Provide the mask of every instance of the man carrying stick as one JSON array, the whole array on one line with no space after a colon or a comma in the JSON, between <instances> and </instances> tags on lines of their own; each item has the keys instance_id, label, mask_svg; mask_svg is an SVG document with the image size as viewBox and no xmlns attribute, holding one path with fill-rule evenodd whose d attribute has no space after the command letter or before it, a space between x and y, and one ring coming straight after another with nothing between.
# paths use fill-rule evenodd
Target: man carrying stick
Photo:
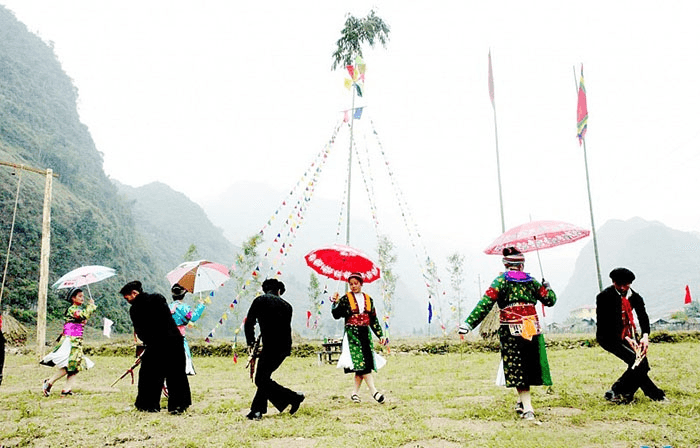
<instances>
[{"instance_id":1,"label":"man carrying stick","mask_svg":"<svg viewBox=\"0 0 700 448\"><path fill-rule=\"evenodd\" d=\"M276 279L267 279L262 284L263 294L254 299L248 312L244 327L245 334L251 357L254 353L255 337L255 324L259 324L262 341L262 350L259 356L255 382L257 390L247 417L251 420L260 420L267 411L267 404L268 400L281 412L290 405L289 413L294 414L298 409L301 403L306 398L303 394L290 390L271 379L271 375L282 363L286 357L290 355L292 343L291 332L292 306L280 296L286 291L283 282Z\"/></svg>"},{"instance_id":2,"label":"man carrying stick","mask_svg":"<svg viewBox=\"0 0 700 448\"><path fill-rule=\"evenodd\" d=\"M609 274L613 284L596 296L597 310L597 339L602 348L615 355L627 364L627 369L605 394L605 399L617 404L628 404L633 400L635 392L640 388L652 400L665 402L669 401L662 390L657 387L648 375L650 368L646 354L648 349L650 326L643 298L629 287L635 279L635 275L628 269L621 267L612 270ZM633 311L636 313L641 335L637 340L638 336Z\"/></svg>"},{"instance_id":3,"label":"man carrying stick","mask_svg":"<svg viewBox=\"0 0 700 448\"><path fill-rule=\"evenodd\" d=\"M185 370L186 361L183 338L173 319L164 295L144 293L140 281L131 281L121 288L120 293L130 304L130 315L136 335L147 346L141 358L142 362L139 374L138 391L135 406L139 411L152 412L159 412L161 391L165 380L168 388L168 411L172 414L182 414L191 404L191 394Z\"/></svg>"}]
</instances>

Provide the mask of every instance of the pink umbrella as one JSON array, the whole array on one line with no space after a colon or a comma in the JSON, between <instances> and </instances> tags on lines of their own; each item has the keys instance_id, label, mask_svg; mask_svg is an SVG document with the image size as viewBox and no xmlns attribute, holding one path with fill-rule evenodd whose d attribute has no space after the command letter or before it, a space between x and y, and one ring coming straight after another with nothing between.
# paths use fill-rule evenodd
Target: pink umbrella
<instances>
[{"instance_id":1,"label":"pink umbrella","mask_svg":"<svg viewBox=\"0 0 700 448\"><path fill-rule=\"evenodd\" d=\"M354 248L348 246L337 244L333 245L317 249L310 252L305 256L306 263L318 273L330 278L343 281L347 281L348 277L353 273L359 273L366 284L380 278L380 270L364 253Z\"/></svg>"},{"instance_id":2,"label":"pink umbrella","mask_svg":"<svg viewBox=\"0 0 700 448\"><path fill-rule=\"evenodd\" d=\"M546 221L532 221L510 229L504 233L490 244L484 251L487 254L501 254L505 247L514 247L523 253L531 251L553 247L574 242L583 238L589 235L590 231L565 222L544 220Z\"/></svg>"},{"instance_id":3,"label":"pink umbrella","mask_svg":"<svg viewBox=\"0 0 700 448\"><path fill-rule=\"evenodd\" d=\"M205 260L196 260L198 261L185 262L169 272L166 276L171 285L178 283L189 292L193 293L216 290L224 283L230 279L228 268L221 264L215 263Z\"/></svg>"}]
</instances>

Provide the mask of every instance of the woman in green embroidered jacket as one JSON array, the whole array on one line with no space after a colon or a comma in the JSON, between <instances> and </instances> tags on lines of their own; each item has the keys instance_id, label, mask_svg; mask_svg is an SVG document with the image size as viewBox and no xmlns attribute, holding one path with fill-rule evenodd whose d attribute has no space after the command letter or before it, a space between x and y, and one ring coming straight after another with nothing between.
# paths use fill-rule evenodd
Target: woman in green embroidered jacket
<instances>
[{"instance_id":1,"label":"woman in green embroidered jacket","mask_svg":"<svg viewBox=\"0 0 700 448\"><path fill-rule=\"evenodd\" d=\"M384 345L385 341L372 299L369 295L362 293L363 278L360 274L354 273L349 276L348 281L350 291L341 297L336 292L331 299L332 303L332 314L335 319L345 318L345 329L342 347L342 352L338 362L338 368L344 368L345 373L354 373L353 392L350 399L356 403L361 402L358 393L363 380L369 388L374 399L379 403L383 403L386 399L375 387L372 371L381 368L386 362L379 354L373 353L370 328Z\"/></svg>"},{"instance_id":2,"label":"woman in green embroidered jacket","mask_svg":"<svg viewBox=\"0 0 700 448\"><path fill-rule=\"evenodd\" d=\"M498 276L492 283L482 298L459 329L459 334L466 334L477 326L487 315L496 302L500 308L500 326L498 331L501 347L501 354L506 387L516 387L519 396L516 406L516 411L524 420L536 420L531 402L530 385L552 385L544 341L535 306L539 300L546 306L553 306L556 301L556 296L546 281L541 284L527 273L523 272L525 258L516 248L508 247L503 250L503 261L506 271Z\"/></svg>"},{"instance_id":3,"label":"woman in green embroidered jacket","mask_svg":"<svg viewBox=\"0 0 700 448\"><path fill-rule=\"evenodd\" d=\"M97 308L92 297L85 306L85 298L82 289L74 289L69 293L68 300L72 303L64 315L66 319L64 326L60 344L39 362L43 365L60 367L51 378L44 379L42 390L44 396L49 396L53 384L63 376L67 376L65 387L61 392L61 396L71 395L77 373L81 370L92 368L95 364L83 354L83 337L84 327L88 319Z\"/></svg>"}]
</instances>

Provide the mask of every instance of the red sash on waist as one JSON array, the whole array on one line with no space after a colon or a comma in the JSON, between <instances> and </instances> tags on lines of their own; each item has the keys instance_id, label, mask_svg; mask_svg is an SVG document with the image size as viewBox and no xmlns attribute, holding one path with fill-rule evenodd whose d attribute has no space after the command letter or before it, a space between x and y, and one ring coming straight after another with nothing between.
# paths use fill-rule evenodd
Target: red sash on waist
<instances>
[{"instance_id":1,"label":"red sash on waist","mask_svg":"<svg viewBox=\"0 0 700 448\"><path fill-rule=\"evenodd\" d=\"M522 323L524 317L529 316L536 316L537 314L534 304L515 304L504 308L500 310L500 323L504 324L508 324L512 323L516 324Z\"/></svg>"},{"instance_id":2,"label":"red sash on waist","mask_svg":"<svg viewBox=\"0 0 700 448\"><path fill-rule=\"evenodd\" d=\"M369 326L370 322L370 316L364 312L359 314L354 314L349 317L346 322L347 325L358 326Z\"/></svg>"}]
</instances>

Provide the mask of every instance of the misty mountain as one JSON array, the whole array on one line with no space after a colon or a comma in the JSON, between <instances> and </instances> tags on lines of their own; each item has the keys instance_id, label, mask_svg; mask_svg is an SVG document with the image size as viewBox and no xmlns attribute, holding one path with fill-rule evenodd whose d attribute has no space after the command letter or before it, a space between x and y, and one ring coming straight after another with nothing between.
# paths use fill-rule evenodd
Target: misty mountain
<instances>
[{"instance_id":1,"label":"misty mountain","mask_svg":"<svg viewBox=\"0 0 700 448\"><path fill-rule=\"evenodd\" d=\"M632 285L632 289L640 293L645 300L648 313L652 319L667 316L674 311L682 309L686 285L690 286L691 291L700 291L700 239L697 232L684 232L672 229L656 221L650 222L637 217L626 221L614 220L606 222L598 232L598 242L603 288L610 286L609 272L616 267L626 267L635 273L636 279ZM572 309L587 305L594 306L598 288L595 264L593 243L590 239L582 250L576 262L573 274L567 286L560 295L553 312L556 321L564 321Z\"/></svg>"},{"instance_id":2,"label":"misty mountain","mask_svg":"<svg viewBox=\"0 0 700 448\"><path fill-rule=\"evenodd\" d=\"M195 258L206 259L229 266L233 264L238 249L223 235L223 230L214 226L209 220L203 209L184 195L159 182L155 182L136 188L114 181L120 192L125 197L133 212L136 228L143 237L153 259L158 261L160 266L169 267L168 271L184 261L194 261L183 259L191 244L196 247ZM161 272L163 278L167 272Z\"/></svg>"},{"instance_id":3,"label":"misty mountain","mask_svg":"<svg viewBox=\"0 0 700 448\"><path fill-rule=\"evenodd\" d=\"M91 288L99 303L95 319L107 316L115 322L115 330L128 331L130 324L125 301L115 293L121 283L137 276L150 288L159 281L158 262L149 258L143 237L135 228L132 212L104 172L102 154L98 151L86 126L80 122L77 109L78 91L62 68L51 47L29 31L9 10L0 5L0 161L44 170L50 168L59 177L53 178L51 209L51 249L49 261L49 285L67 272L83 265L104 265L115 268L118 275ZM45 175L3 166L0 170L0 227L3 238L3 254L9 239L16 196L17 212L2 304L23 322L35 320L38 291L45 181ZM49 318L60 318L66 307L65 290L48 289L47 312Z\"/></svg>"}]
</instances>

